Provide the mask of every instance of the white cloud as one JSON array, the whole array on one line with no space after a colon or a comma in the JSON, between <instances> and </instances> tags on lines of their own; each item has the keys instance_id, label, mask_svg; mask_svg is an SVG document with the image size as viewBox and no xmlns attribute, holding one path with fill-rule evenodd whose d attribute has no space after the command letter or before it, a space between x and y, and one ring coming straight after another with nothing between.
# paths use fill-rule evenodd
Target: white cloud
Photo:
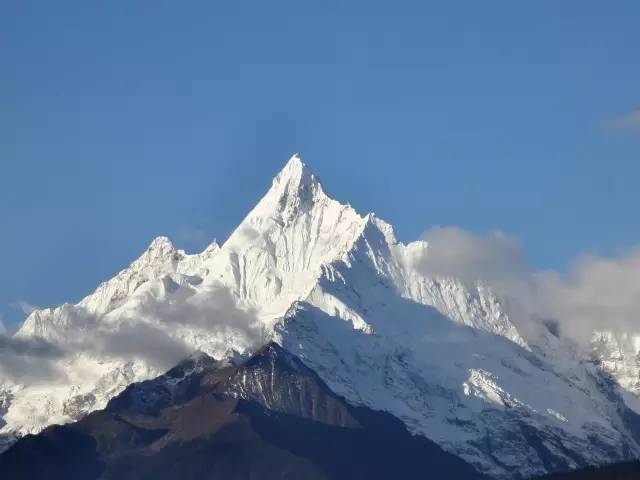
<instances>
[{"instance_id":1,"label":"white cloud","mask_svg":"<svg viewBox=\"0 0 640 480\"><path fill-rule=\"evenodd\" d=\"M144 360L150 365L160 369L167 369L188 356L193 350L181 340L173 337L162 329L146 322L140 322L126 321L118 326L117 330L110 330L100 329L93 337L91 343L87 343L85 338L82 349L101 356L111 358L122 358L126 359L137 358Z\"/></svg>"},{"instance_id":2,"label":"white cloud","mask_svg":"<svg viewBox=\"0 0 640 480\"><path fill-rule=\"evenodd\" d=\"M611 259L593 255L584 255L578 258L568 273L564 274L553 271L537 272L528 267L521 244L517 239L498 232L486 235L477 235L455 227L429 229L422 236L428 242L427 255L417 263L416 267L426 274L456 277L471 285L479 281L490 286L505 302L519 327L526 328L532 321L551 320L558 323L561 332L580 341L586 341L594 330L608 330L640 333L640 248Z\"/></svg>"},{"instance_id":3,"label":"white cloud","mask_svg":"<svg viewBox=\"0 0 640 480\"><path fill-rule=\"evenodd\" d=\"M463 281L473 283L480 281L491 283L513 277L520 277L527 269L525 262L524 253L520 241L499 231L484 235L477 235L456 227L436 227L425 231L421 238L428 243L427 255L419 267L426 273L435 275L455 277Z\"/></svg>"},{"instance_id":4,"label":"white cloud","mask_svg":"<svg viewBox=\"0 0 640 480\"><path fill-rule=\"evenodd\" d=\"M139 312L142 317L149 319L158 325L168 328L186 327L199 330L210 335L222 334L236 338L241 339L244 344L255 348L266 341L262 323L258 320L254 311L239 309L229 289L220 285L215 287L204 295L191 296L184 299L184 301L152 302L144 305ZM179 296L182 292L176 291L174 295ZM187 291L182 293L188 295Z\"/></svg>"},{"instance_id":5,"label":"white cloud","mask_svg":"<svg viewBox=\"0 0 640 480\"><path fill-rule=\"evenodd\" d=\"M172 291L168 299L144 302L129 316L121 318L117 324L102 321L83 308L76 306L65 313L68 321L78 327L65 333L64 337L54 343L38 338L21 338L0 333L0 378L7 378L23 382L47 382L64 378L64 374L59 367L60 361L82 353L101 358L128 360L134 358L143 359L148 365L160 370L167 369L188 356L195 349L180 337L181 332L191 334L221 338L234 338L251 349L267 341L262 326L253 312L239 309L228 289L220 287L199 296L193 295L189 287L175 284L168 287Z\"/></svg>"},{"instance_id":6,"label":"white cloud","mask_svg":"<svg viewBox=\"0 0 640 480\"><path fill-rule=\"evenodd\" d=\"M536 280L542 296L546 300L549 315L559 320L563 329L580 339L587 339L595 329L606 329L621 332L640 332L640 248L612 259L591 255L580 256L567 276L552 272L537 275Z\"/></svg>"},{"instance_id":7,"label":"white cloud","mask_svg":"<svg viewBox=\"0 0 640 480\"><path fill-rule=\"evenodd\" d=\"M23 382L49 381L59 378L63 374L56 366L53 360L60 358L64 355L64 351L58 347L44 340L38 338L26 339L9 336L5 333L0 333L0 378L6 378Z\"/></svg>"},{"instance_id":8,"label":"white cloud","mask_svg":"<svg viewBox=\"0 0 640 480\"><path fill-rule=\"evenodd\" d=\"M12 306L12 307L20 310L26 315L30 315L33 311L42 309L38 306L30 303L24 300L18 300L10 305Z\"/></svg>"}]
</instances>

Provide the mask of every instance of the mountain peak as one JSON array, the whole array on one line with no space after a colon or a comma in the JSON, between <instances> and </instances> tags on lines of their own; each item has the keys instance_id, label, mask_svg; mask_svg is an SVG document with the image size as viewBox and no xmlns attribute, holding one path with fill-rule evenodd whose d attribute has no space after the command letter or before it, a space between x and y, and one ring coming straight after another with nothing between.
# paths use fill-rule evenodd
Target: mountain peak
<instances>
[{"instance_id":1,"label":"mountain peak","mask_svg":"<svg viewBox=\"0 0 640 480\"><path fill-rule=\"evenodd\" d=\"M154 238L150 244L147 250L160 249L172 249L174 248L173 244L169 238L165 236L159 236Z\"/></svg>"},{"instance_id":2,"label":"mountain peak","mask_svg":"<svg viewBox=\"0 0 640 480\"><path fill-rule=\"evenodd\" d=\"M300 371L306 369L306 368L299 359L290 353L277 343L272 340L257 350L249 359L245 361L244 365L249 366L255 366L266 362L275 365L277 364L281 367Z\"/></svg>"},{"instance_id":3,"label":"mountain peak","mask_svg":"<svg viewBox=\"0 0 640 480\"><path fill-rule=\"evenodd\" d=\"M283 168L273 180L273 187L285 189L291 192L299 190L304 187L309 187L319 183L318 182L313 172L302 160L299 154L294 154L288 161Z\"/></svg>"},{"instance_id":4,"label":"mountain peak","mask_svg":"<svg viewBox=\"0 0 640 480\"><path fill-rule=\"evenodd\" d=\"M283 168L273 180L272 186L267 193L256 206L249 217L270 218L279 218L282 222L286 223L296 217L301 212L309 211L317 201L327 198L318 180L310 168L304 163L299 155L295 154L291 157Z\"/></svg>"},{"instance_id":5,"label":"mountain peak","mask_svg":"<svg viewBox=\"0 0 640 480\"><path fill-rule=\"evenodd\" d=\"M293 166L297 168L308 168L302 159L299 153L294 153L289 159L286 164L285 167Z\"/></svg>"},{"instance_id":6,"label":"mountain peak","mask_svg":"<svg viewBox=\"0 0 640 480\"><path fill-rule=\"evenodd\" d=\"M138 259L134 261L130 268L132 267L136 269L163 264L171 264L178 260L179 252L168 237L164 236L158 236L150 244L147 249Z\"/></svg>"}]
</instances>

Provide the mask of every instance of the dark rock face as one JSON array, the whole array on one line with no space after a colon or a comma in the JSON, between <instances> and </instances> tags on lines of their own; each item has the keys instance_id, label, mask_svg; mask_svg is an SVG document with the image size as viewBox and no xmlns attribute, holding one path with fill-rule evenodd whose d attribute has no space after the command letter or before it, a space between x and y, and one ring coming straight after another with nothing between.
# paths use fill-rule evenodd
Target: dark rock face
<instances>
[{"instance_id":1,"label":"dark rock face","mask_svg":"<svg viewBox=\"0 0 640 480\"><path fill-rule=\"evenodd\" d=\"M23 438L0 457L0 479L132 479L292 479L376 479L405 478L441 479L447 477L472 480L484 478L470 466L423 437L412 436L398 419L388 414L350 405L330 390L319 377L296 357L272 343L264 347L252 357L239 365L223 365L204 355L191 358L156 379L132 385L110 402L105 410L92 413L76 423L48 428L40 434Z\"/></svg>"},{"instance_id":2,"label":"dark rock face","mask_svg":"<svg viewBox=\"0 0 640 480\"><path fill-rule=\"evenodd\" d=\"M0 457L0 477L10 479L26 479L30 478L39 479L49 478L58 479L81 480L91 478L97 478L103 470L105 465L100 459L96 447L96 442L91 436L76 429L59 426L53 426L36 436L28 436L22 439Z\"/></svg>"},{"instance_id":3,"label":"dark rock face","mask_svg":"<svg viewBox=\"0 0 640 480\"><path fill-rule=\"evenodd\" d=\"M237 369L222 385L224 391L233 392L241 398L258 403L271 410L331 425L356 428L360 425L352 415L346 403L332 392L317 375L296 357L275 344L269 344Z\"/></svg>"}]
</instances>

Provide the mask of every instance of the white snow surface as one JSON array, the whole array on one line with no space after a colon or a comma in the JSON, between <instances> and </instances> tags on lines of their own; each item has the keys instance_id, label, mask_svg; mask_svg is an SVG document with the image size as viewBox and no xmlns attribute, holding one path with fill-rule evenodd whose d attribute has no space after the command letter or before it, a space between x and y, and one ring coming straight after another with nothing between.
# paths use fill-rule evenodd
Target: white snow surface
<instances>
[{"instance_id":1,"label":"white snow surface","mask_svg":"<svg viewBox=\"0 0 640 480\"><path fill-rule=\"evenodd\" d=\"M524 478L564 466L575 467L585 463L602 463L639 455L638 433L629 426L627 412L639 409L639 337L619 338L606 332L595 334L591 356L542 327L520 332L497 297L483 284L471 288L456 279L424 275L412 266L430 250L423 240L407 244L398 241L391 226L372 214L362 215L328 196L318 180L298 156L293 156L274 180L270 189L221 247L214 243L200 254L188 255L164 237L156 238L141 257L76 305L33 311L16 334L16 339L42 338L73 352L54 361L63 375L48 382L18 382L0 379L0 433L8 438L38 431L50 424L68 422L100 407L130 383L158 375L163 367L134 355L106 355L101 349L76 349L77 339L136 323L152 326L191 348L219 358L250 352L267 339L274 339L314 369L335 391L353 403L388 411L403 420L412 432L425 435L486 473L503 478Z\"/></svg>"}]
</instances>

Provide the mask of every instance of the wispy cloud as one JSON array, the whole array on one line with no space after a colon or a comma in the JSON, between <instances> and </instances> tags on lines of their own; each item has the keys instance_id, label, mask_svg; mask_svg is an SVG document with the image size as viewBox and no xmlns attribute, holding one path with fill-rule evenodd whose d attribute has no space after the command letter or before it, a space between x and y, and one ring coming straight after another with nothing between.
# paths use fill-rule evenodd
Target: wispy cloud
<instances>
[{"instance_id":1,"label":"wispy cloud","mask_svg":"<svg viewBox=\"0 0 640 480\"><path fill-rule=\"evenodd\" d=\"M181 225L176 234L176 244L183 248L188 252L200 252L211 244L214 240L214 236L212 232L216 229L209 218L201 216L196 216L190 223Z\"/></svg>"},{"instance_id":2,"label":"wispy cloud","mask_svg":"<svg viewBox=\"0 0 640 480\"><path fill-rule=\"evenodd\" d=\"M631 132L640 133L640 109L639 109L623 115L610 119L605 122L605 126L609 131L624 132Z\"/></svg>"},{"instance_id":3,"label":"wispy cloud","mask_svg":"<svg viewBox=\"0 0 640 480\"><path fill-rule=\"evenodd\" d=\"M179 245L183 246L188 250L199 251L211 242L212 236L203 228L188 225L184 225L178 230L176 239Z\"/></svg>"},{"instance_id":4,"label":"wispy cloud","mask_svg":"<svg viewBox=\"0 0 640 480\"><path fill-rule=\"evenodd\" d=\"M11 304L11 307L21 310L25 315L30 315L33 311L42 309L38 306L24 300L17 300Z\"/></svg>"}]
</instances>

